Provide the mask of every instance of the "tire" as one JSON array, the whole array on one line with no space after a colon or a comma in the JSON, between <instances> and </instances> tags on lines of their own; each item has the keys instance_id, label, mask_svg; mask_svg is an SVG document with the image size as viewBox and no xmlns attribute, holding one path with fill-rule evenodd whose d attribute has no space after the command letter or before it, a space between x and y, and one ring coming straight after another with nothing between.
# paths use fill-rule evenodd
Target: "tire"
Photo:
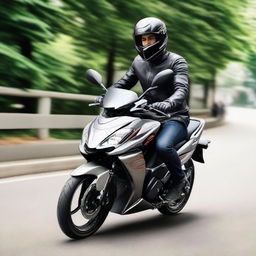
<instances>
[{"instance_id":1,"label":"tire","mask_svg":"<svg viewBox=\"0 0 256 256\"><path fill-rule=\"evenodd\" d=\"M158 208L159 212L160 212L165 215L175 215L181 211L183 209L187 202L190 196L192 189L194 181L195 172L194 171L194 165L192 160L190 159L185 165L186 169L185 171L188 179L190 183L190 187L189 191L185 193L185 195L182 199L178 200L173 204L170 205L166 204Z\"/></svg>"},{"instance_id":2,"label":"tire","mask_svg":"<svg viewBox=\"0 0 256 256\"><path fill-rule=\"evenodd\" d=\"M89 206L90 192L91 193L98 193L96 189L93 191L93 182L96 178L92 176L80 176L78 177L72 177L67 181L62 190L58 201L57 210L57 216L59 225L62 231L69 237L73 239L81 239L90 236L98 230L103 223L107 216L112 206L114 199L115 190L111 186L112 193L107 191L103 197L102 201L98 200L98 201L96 195L92 205L96 205L95 203L97 200L97 207L95 211L95 216L91 219L86 219L82 214L82 207L86 207L86 203L82 204L83 200L83 197L89 197L89 200L85 199ZM77 207L72 212L72 205L76 194L79 194L77 202ZM79 220L81 220L82 224L77 225L72 217L79 214Z\"/></svg>"}]
</instances>

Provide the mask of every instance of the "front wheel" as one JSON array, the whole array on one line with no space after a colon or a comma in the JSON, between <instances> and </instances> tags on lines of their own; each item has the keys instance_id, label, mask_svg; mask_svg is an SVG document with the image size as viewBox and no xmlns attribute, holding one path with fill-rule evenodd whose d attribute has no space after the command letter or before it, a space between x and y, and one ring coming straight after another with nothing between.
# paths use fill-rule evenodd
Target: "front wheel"
<instances>
[{"instance_id":1,"label":"front wheel","mask_svg":"<svg viewBox=\"0 0 256 256\"><path fill-rule=\"evenodd\" d=\"M78 177L71 177L66 183L61 192L58 203L57 210L57 216L60 227L65 234L69 237L74 239L78 239L85 238L91 235L96 232L103 223L107 216L112 206L114 199L115 193L112 187L107 186L106 191L97 191L95 182L96 178L92 176L80 176Z\"/></svg>"},{"instance_id":2,"label":"front wheel","mask_svg":"<svg viewBox=\"0 0 256 256\"><path fill-rule=\"evenodd\" d=\"M157 209L163 214L166 215L174 215L181 211L183 209L187 202L190 196L192 189L194 181L194 176L195 174L194 169L194 165L192 160L190 159L185 165L186 170L185 171L188 180L190 184L190 185L189 189L185 192L183 197L169 204L165 204L162 206Z\"/></svg>"}]
</instances>

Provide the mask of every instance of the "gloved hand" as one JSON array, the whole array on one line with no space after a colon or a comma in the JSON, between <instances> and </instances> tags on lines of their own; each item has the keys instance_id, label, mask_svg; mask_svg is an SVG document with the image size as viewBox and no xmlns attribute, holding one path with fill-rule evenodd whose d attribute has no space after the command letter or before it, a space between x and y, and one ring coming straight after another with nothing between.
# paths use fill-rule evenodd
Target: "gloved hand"
<instances>
[{"instance_id":1,"label":"gloved hand","mask_svg":"<svg viewBox=\"0 0 256 256\"><path fill-rule=\"evenodd\" d=\"M99 103L101 105L105 96L105 94L99 96L97 96L95 100L95 103Z\"/></svg>"},{"instance_id":2,"label":"gloved hand","mask_svg":"<svg viewBox=\"0 0 256 256\"><path fill-rule=\"evenodd\" d=\"M152 107L165 113L166 113L170 112L171 108L171 107L170 103L166 102L156 102L151 105Z\"/></svg>"}]
</instances>

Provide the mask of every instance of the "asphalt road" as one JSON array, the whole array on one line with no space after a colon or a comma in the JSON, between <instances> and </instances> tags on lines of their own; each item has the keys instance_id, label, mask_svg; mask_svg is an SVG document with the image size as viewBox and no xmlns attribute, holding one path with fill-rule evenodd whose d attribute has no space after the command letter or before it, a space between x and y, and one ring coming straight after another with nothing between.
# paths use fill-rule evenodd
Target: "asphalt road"
<instances>
[{"instance_id":1,"label":"asphalt road","mask_svg":"<svg viewBox=\"0 0 256 256\"><path fill-rule=\"evenodd\" d=\"M56 217L56 205L61 188L68 177L68 172L64 172L5 179L0 180L0 255L4 256L57 255L82 255L97 256L134 255L213 256L251 256L256 255L256 169L255 165L256 125L256 110L230 108L225 125L204 131L203 137L213 140L205 155L206 164L196 163L196 177L194 187L189 202L182 212L174 217L163 216L156 210L151 210L127 216L121 216L114 214L110 214L100 230L93 236L85 240L73 241L67 238L59 229Z\"/></svg>"}]
</instances>

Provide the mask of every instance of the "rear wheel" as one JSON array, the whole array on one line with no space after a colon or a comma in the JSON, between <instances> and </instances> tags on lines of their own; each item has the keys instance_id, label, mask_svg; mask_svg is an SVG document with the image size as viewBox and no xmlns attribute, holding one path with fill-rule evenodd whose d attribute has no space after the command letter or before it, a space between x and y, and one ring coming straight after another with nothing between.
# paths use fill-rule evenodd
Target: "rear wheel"
<instances>
[{"instance_id":1,"label":"rear wheel","mask_svg":"<svg viewBox=\"0 0 256 256\"><path fill-rule=\"evenodd\" d=\"M176 214L182 210L186 204L190 196L192 189L194 181L194 174L195 176L194 169L194 165L192 160L190 159L185 165L186 169L185 172L188 180L190 184L189 188L185 189L184 194L181 198L171 203L163 205L157 209L163 214L168 215L172 215Z\"/></svg>"},{"instance_id":2,"label":"rear wheel","mask_svg":"<svg viewBox=\"0 0 256 256\"><path fill-rule=\"evenodd\" d=\"M82 176L80 177L71 177L66 183L61 192L58 203L57 210L57 214L58 220L60 227L65 234L69 237L74 239L78 239L85 238L91 235L97 231L102 224L106 218L112 206L114 199L115 189L111 188L111 193L108 185L107 191L97 191L95 182L96 178L92 176Z\"/></svg>"}]
</instances>

